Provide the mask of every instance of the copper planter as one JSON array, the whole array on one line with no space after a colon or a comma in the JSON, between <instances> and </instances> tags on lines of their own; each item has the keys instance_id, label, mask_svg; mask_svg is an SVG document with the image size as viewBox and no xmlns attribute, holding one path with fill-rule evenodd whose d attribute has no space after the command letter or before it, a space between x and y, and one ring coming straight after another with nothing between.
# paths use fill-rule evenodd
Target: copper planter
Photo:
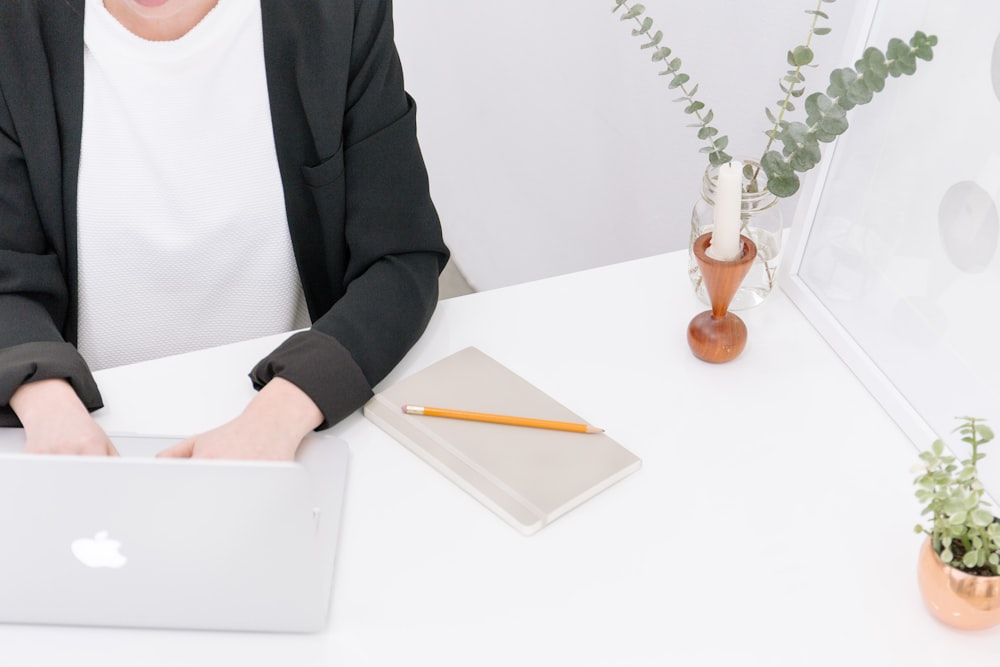
<instances>
[{"instance_id":1,"label":"copper planter","mask_svg":"<svg viewBox=\"0 0 1000 667\"><path fill-rule=\"evenodd\" d=\"M929 610L938 620L952 627L967 630L980 630L1000 624L1000 576L979 576L968 574L945 564L933 550L928 538L921 548L918 564L918 580L921 593Z\"/></svg>"}]
</instances>

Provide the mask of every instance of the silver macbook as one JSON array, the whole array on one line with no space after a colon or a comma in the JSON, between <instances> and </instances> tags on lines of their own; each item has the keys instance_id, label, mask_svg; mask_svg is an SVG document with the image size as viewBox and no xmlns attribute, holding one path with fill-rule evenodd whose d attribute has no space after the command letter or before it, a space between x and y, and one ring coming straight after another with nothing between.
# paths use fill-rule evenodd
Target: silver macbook
<instances>
[{"instance_id":1,"label":"silver macbook","mask_svg":"<svg viewBox=\"0 0 1000 667\"><path fill-rule=\"evenodd\" d=\"M0 622L192 629L298 632L318 631L326 627L348 463L348 447L342 440L317 434L310 435L300 448L296 462L258 462L157 459L153 456L179 438L112 436L122 458L23 455L23 431L0 428L0 609Z\"/></svg>"}]
</instances>

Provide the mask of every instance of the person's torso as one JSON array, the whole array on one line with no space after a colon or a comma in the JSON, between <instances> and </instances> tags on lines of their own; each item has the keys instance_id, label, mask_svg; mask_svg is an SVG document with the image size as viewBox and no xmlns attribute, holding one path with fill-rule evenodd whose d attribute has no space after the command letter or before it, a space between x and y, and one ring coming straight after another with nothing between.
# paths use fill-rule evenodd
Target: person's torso
<instances>
[{"instance_id":1,"label":"person's torso","mask_svg":"<svg viewBox=\"0 0 1000 667\"><path fill-rule=\"evenodd\" d=\"M289 236L268 100L259 2L224 0L188 34L175 42L149 42L136 37L109 15L100 0L86 0L83 127L78 188L79 348L90 365L96 369L218 345L309 325Z\"/></svg>"}]
</instances>

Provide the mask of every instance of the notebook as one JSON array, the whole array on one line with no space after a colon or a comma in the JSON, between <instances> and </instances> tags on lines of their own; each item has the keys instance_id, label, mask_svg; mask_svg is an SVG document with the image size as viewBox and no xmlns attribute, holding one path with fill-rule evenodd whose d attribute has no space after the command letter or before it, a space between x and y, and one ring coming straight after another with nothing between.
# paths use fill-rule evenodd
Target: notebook
<instances>
[{"instance_id":1,"label":"notebook","mask_svg":"<svg viewBox=\"0 0 1000 667\"><path fill-rule=\"evenodd\" d=\"M121 458L22 454L23 431L0 428L0 531L3 535L0 564L0 622L192 629L309 632L326 628L348 459L348 447L343 441L317 434L310 435L300 448L296 462L201 461L152 458L179 438L112 436Z\"/></svg>"},{"instance_id":2,"label":"notebook","mask_svg":"<svg viewBox=\"0 0 1000 667\"><path fill-rule=\"evenodd\" d=\"M379 392L364 407L365 416L521 532L530 535L641 467L640 459L604 433L588 434L406 414L401 406L409 404L572 422L586 421L476 347L469 347L445 358Z\"/></svg>"}]
</instances>

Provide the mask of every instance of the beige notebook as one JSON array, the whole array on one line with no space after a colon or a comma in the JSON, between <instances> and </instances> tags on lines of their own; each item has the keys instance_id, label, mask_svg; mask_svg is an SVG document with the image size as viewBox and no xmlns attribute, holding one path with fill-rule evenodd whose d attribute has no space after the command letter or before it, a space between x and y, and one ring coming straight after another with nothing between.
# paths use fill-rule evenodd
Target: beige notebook
<instances>
[{"instance_id":1,"label":"beige notebook","mask_svg":"<svg viewBox=\"0 0 1000 667\"><path fill-rule=\"evenodd\" d=\"M604 433L588 434L406 414L402 406L409 404L573 422L586 421L480 350L470 347L443 359L376 394L364 407L365 416L523 533L531 534L639 468L641 460Z\"/></svg>"}]
</instances>

